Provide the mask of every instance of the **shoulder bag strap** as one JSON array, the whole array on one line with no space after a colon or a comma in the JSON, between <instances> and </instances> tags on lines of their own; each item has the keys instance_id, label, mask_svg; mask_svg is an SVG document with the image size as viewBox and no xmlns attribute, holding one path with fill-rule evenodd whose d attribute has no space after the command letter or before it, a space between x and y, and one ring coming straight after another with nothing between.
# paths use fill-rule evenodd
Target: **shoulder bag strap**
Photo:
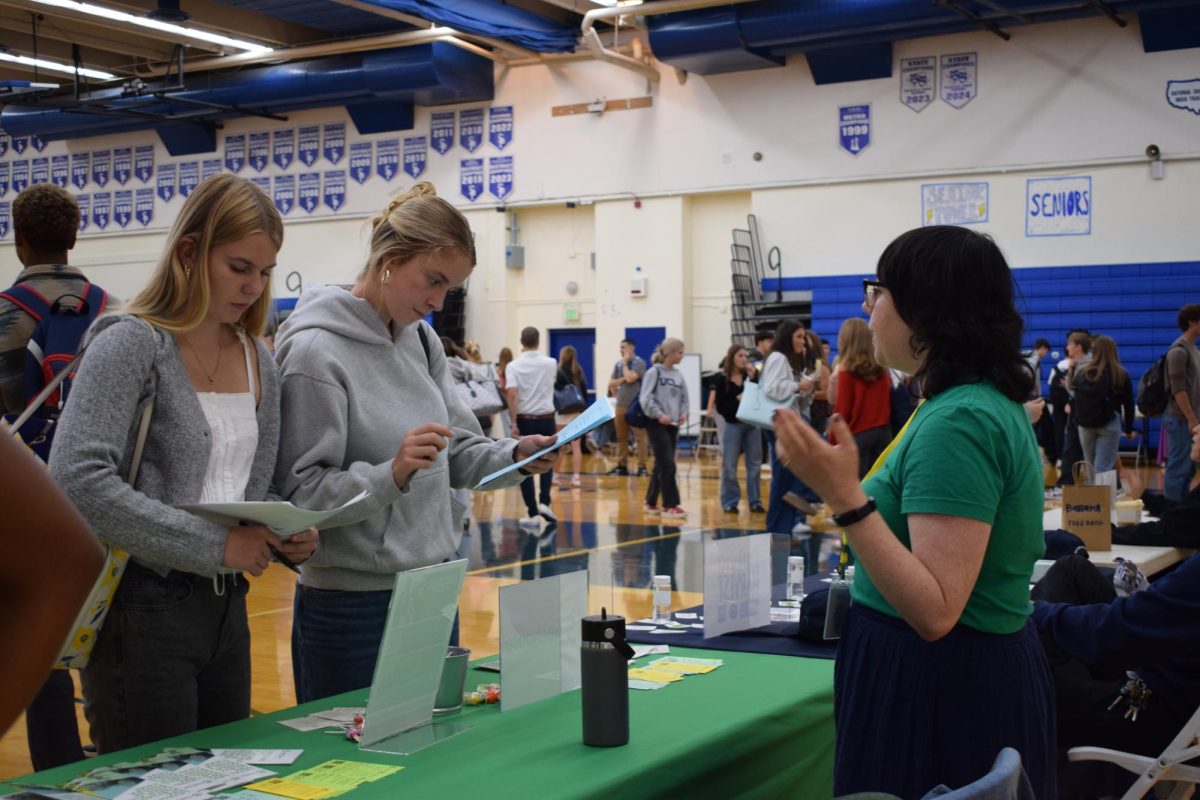
<instances>
[{"instance_id":1,"label":"shoulder bag strap","mask_svg":"<svg viewBox=\"0 0 1200 800\"><path fill-rule=\"evenodd\" d=\"M432 368L430 347L424 327L419 320L417 323L417 332L427 360L427 365Z\"/></svg>"},{"instance_id":2,"label":"shoulder bag strap","mask_svg":"<svg viewBox=\"0 0 1200 800\"><path fill-rule=\"evenodd\" d=\"M142 413L128 478L128 482L131 487L135 485L139 470L154 405L153 395Z\"/></svg>"}]
</instances>

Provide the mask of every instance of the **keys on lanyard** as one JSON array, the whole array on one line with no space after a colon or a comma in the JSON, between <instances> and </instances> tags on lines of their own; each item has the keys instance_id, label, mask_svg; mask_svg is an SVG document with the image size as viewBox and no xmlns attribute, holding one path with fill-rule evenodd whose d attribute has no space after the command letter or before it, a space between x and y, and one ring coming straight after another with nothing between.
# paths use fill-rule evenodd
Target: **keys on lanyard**
<instances>
[{"instance_id":1,"label":"keys on lanyard","mask_svg":"<svg viewBox=\"0 0 1200 800\"><path fill-rule=\"evenodd\" d=\"M1152 692L1141 678L1134 671L1127 671L1128 680L1122 687L1117 697L1107 709L1111 711L1124 701L1128 706L1124 714L1124 718L1136 723L1138 713L1147 707L1151 698Z\"/></svg>"}]
</instances>

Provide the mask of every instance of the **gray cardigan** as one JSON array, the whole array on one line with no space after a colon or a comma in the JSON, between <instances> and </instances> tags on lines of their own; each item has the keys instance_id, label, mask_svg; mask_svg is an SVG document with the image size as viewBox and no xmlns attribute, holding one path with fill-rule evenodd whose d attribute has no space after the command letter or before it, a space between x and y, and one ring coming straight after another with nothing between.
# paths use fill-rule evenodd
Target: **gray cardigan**
<instances>
[{"instance_id":1,"label":"gray cardigan","mask_svg":"<svg viewBox=\"0 0 1200 800\"><path fill-rule=\"evenodd\" d=\"M88 334L89 344L56 431L49 464L51 474L103 541L130 552L134 559L164 575L170 568L209 577L220 571L228 528L172 506L199 501L211 451L211 432L173 335L126 314L99 319ZM244 499L267 500L279 439L279 378L272 358L262 345L257 343L260 398L258 409L258 446ZM135 488L126 483L141 414L152 395L154 407Z\"/></svg>"}]
</instances>

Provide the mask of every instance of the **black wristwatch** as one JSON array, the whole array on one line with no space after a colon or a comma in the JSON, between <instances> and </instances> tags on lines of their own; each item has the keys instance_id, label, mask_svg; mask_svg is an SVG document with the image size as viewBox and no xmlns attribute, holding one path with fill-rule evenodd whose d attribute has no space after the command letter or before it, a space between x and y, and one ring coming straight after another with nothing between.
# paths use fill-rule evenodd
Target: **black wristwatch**
<instances>
[{"instance_id":1,"label":"black wristwatch","mask_svg":"<svg viewBox=\"0 0 1200 800\"><path fill-rule=\"evenodd\" d=\"M862 520L877 510L877 508L874 498L868 496L867 502L863 505L855 509L849 511L834 515L831 518L834 524L840 528L844 528Z\"/></svg>"}]
</instances>

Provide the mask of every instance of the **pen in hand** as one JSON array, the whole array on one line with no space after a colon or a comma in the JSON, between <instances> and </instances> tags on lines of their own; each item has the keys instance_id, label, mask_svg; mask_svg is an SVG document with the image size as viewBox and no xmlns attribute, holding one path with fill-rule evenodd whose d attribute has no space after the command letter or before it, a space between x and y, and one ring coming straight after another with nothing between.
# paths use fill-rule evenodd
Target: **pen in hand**
<instances>
[{"instance_id":1,"label":"pen in hand","mask_svg":"<svg viewBox=\"0 0 1200 800\"><path fill-rule=\"evenodd\" d=\"M276 561L297 574L301 574L297 565L275 547L270 547L269 549Z\"/></svg>"}]
</instances>

